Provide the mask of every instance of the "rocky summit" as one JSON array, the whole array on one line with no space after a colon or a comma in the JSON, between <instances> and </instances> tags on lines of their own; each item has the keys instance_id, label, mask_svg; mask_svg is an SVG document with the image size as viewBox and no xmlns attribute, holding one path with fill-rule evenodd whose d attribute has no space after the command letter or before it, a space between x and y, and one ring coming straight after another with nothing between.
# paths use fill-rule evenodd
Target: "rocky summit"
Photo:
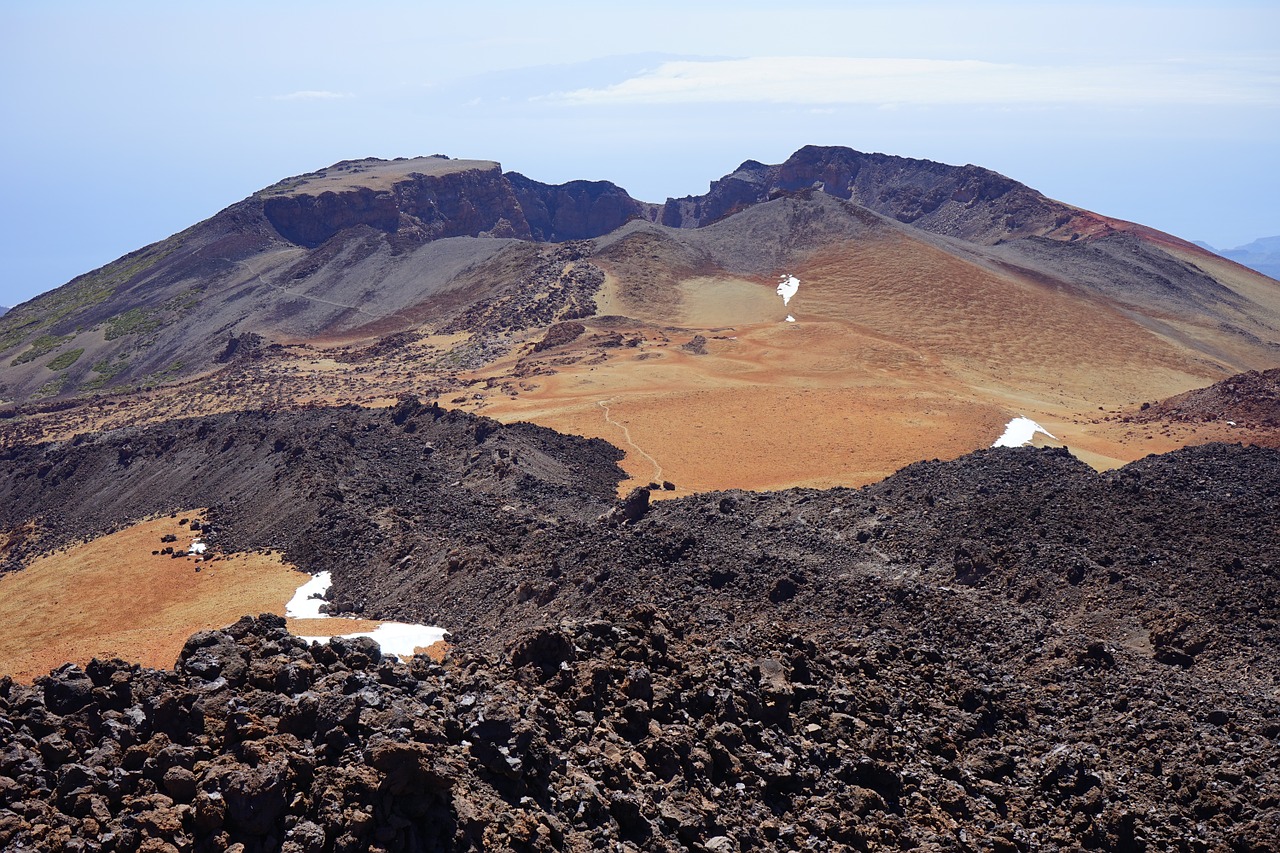
<instances>
[{"instance_id":1,"label":"rocky summit","mask_svg":"<svg viewBox=\"0 0 1280 853\"><path fill-rule=\"evenodd\" d=\"M624 282L654 273L643 261L657 260L663 275L766 274L802 267L817 251L854 240L903 236L1005 276L1081 291L1149 317L1148 328L1210 351L1205 335L1230 337L1234 348L1254 349L1277 309L1270 298L1234 279L1243 269L1176 237L1057 202L1010 178L974 165L957 166L835 147L805 146L778 166L746 161L699 196L643 203L607 180L544 184L489 161L429 157L353 160L280 181L193 226L11 310L0 324L0 398L18 401L149 384L196 374L217 364L228 342L246 334L291 340L465 329L478 334L534 328L591 315L606 271ZM553 290L542 314L477 325L459 318L479 304L510 302L537 284ZM556 301L556 282L574 262L585 279L581 298L566 305ZM1260 367L1254 353L1227 353L1214 342L1209 354L1239 369ZM529 252L530 246L581 243L568 259ZM529 282L531 268L552 261L546 281ZM641 304L625 308L630 315L649 320Z\"/></svg>"}]
</instances>

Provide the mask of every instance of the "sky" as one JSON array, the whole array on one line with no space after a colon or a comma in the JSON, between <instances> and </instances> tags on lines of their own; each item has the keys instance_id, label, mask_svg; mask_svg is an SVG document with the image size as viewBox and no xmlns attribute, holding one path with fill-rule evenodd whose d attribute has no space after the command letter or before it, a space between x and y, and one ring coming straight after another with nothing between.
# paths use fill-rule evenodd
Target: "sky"
<instances>
[{"instance_id":1,"label":"sky","mask_svg":"<svg viewBox=\"0 0 1280 853\"><path fill-rule=\"evenodd\" d=\"M699 193L748 158L774 164L808 143L991 168L1062 201L1228 249L1280 231L1280 3L1263 2L911 2L761 2L529 3L343 2L172 2L7 0L0 11L0 154L9 169L0 207L0 305L13 305L196 223L272 182L347 159L443 154L496 161L539 181L611 180L646 202Z\"/></svg>"}]
</instances>

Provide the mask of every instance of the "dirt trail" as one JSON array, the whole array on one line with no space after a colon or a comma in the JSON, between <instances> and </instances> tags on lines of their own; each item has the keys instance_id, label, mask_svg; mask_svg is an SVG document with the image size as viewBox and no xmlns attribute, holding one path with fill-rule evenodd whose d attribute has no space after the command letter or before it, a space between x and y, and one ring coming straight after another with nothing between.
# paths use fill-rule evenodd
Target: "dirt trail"
<instances>
[{"instance_id":1,"label":"dirt trail","mask_svg":"<svg viewBox=\"0 0 1280 853\"><path fill-rule=\"evenodd\" d=\"M326 305L343 308L354 311L373 320L383 319L385 315L375 315L358 306L333 301L303 293L278 285L262 276L261 272L243 261L226 258L219 258L243 268L259 281L273 290L291 297L300 298Z\"/></svg>"},{"instance_id":2,"label":"dirt trail","mask_svg":"<svg viewBox=\"0 0 1280 853\"><path fill-rule=\"evenodd\" d=\"M653 465L653 482L662 482L663 469L656 459L635 443L627 426L611 417L609 404L614 398L608 400L598 401L597 405L603 409L605 421L621 429L627 445L633 449L641 456L648 460Z\"/></svg>"}]
</instances>

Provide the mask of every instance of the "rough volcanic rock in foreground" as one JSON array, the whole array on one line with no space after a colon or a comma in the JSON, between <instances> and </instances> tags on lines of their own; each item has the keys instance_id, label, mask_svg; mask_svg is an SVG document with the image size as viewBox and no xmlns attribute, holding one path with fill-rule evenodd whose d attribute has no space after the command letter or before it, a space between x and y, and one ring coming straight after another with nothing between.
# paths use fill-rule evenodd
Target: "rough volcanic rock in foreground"
<instances>
[{"instance_id":1,"label":"rough volcanic rock in foreground","mask_svg":"<svg viewBox=\"0 0 1280 853\"><path fill-rule=\"evenodd\" d=\"M7 525L39 517L43 547L125 520L128 506L184 508L203 494L222 548L277 544L301 567L334 571L333 609L434 621L454 631L455 649L446 663L384 660L371 642L306 646L271 616L192 637L172 673L103 661L59 670L30 688L0 680L0 848L20 850L359 850L540 849L1273 850L1280 833L1280 613L1280 452L1209 444L1098 474L1059 450L984 450L952 462L921 462L868 489L698 495L653 504L643 514L612 512L617 453L605 445L406 403L391 411L331 410L228 416L8 452L0 504ZM105 482L121 499L96 499Z\"/></svg>"},{"instance_id":2,"label":"rough volcanic rock in foreground","mask_svg":"<svg viewBox=\"0 0 1280 853\"><path fill-rule=\"evenodd\" d=\"M7 850L283 850L633 850L906 849L939 850L1271 850L1279 833L1275 698L1231 696L1176 671L1156 680L1107 649L1046 637L1031 667L1011 666L997 647L985 659L960 637L952 646L902 634L758 627L732 636L703 635L642 606L620 618L571 621L524 635L500 656L461 651L447 664L383 659L372 641L338 641L312 646L287 634L276 616L192 636L172 672L145 670L116 661L63 667L29 689L0 679L4 749L0 758L0 844Z\"/></svg>"}]
</instances>

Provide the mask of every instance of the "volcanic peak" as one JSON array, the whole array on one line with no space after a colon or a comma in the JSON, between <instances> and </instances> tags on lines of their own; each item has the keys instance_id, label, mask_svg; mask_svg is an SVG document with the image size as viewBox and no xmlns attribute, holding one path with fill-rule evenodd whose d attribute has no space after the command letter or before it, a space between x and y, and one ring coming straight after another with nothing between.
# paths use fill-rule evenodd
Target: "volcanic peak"
<instances>
[{"instance_id":1,"label":"volcanic peak","mask_svg":"<svg viewBox=\"0 0 1280 853\"><path fill-rule=\"evenodd\" d=\"M144 386L192 375L211 366L233 336L251 333L272 341L378 337L412 331L448 333L463 315L494 316L496 304L551 323L591 316L594 294L609 277L629 292L726 274L771 278L821 253L860 244L872 233L901 245L926 243L973 266L1054 288L1080 289L1150 318L1153 313L1196 328L1195 339L1243 329L1248 359L1220 347L1204 351L1233 370L1274 366L1251 355L1268 340L1269 293L1247 284L1248 299L1224 290L1218 279L1238 272L1204 273L1217 258L1177 238L1058 203L1003 175L972 165L954 166L838 147L805 146L779 165L747 160L703 194L655 204L638 200L608 180L545 184L486 160L454 160L443 156L350 160L279 182L164 241L145 247L17 308L0 319L0 384L4 397L19 401L129 385ZM645 322L671 322L655 314L653 293L625 310ZM547 309L545 290L575 293ZM565 255L544 243L581 243ZM1152 321L1160 335L1169 323Z\"/></svg>"}]
</instances>

